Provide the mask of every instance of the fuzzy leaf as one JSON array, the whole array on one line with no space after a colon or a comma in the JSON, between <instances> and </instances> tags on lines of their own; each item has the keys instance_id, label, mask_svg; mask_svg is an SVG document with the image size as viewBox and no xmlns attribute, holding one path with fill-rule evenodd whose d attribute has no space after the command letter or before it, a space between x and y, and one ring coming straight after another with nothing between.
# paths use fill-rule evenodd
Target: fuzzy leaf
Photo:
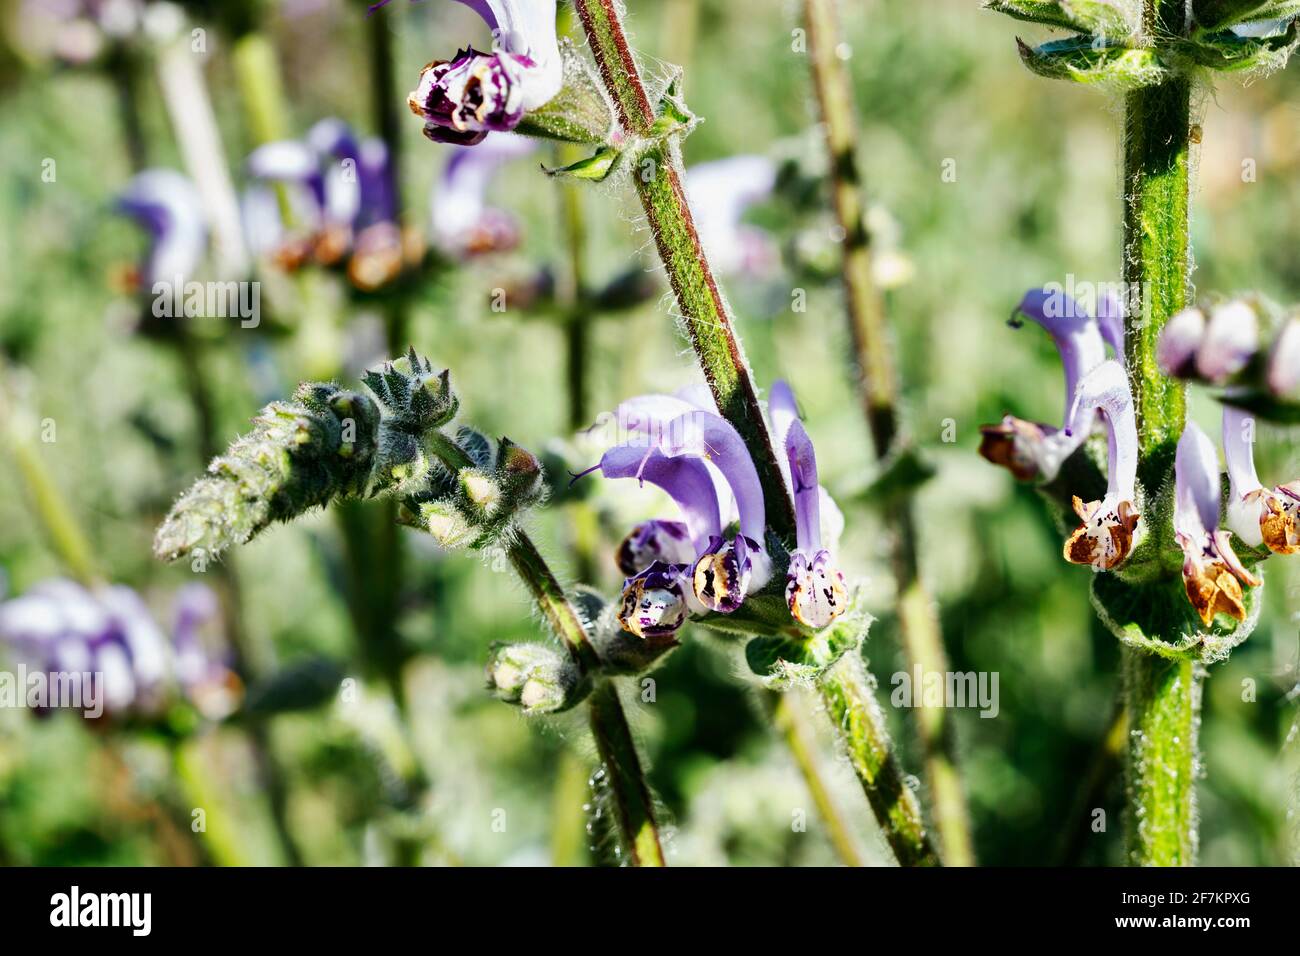
<instances>
[{"instance_id":1,"label":"fuzzy leaf","mask_svg":"<svg viewBox=\"0 0 1300 956\"><path fill-rule=\"evenodd\" d=\"M1282 19L1300 13L1300 0L1193 0L1192 7L1197 33L1218 31L1237 24Z\"/></svg>"},{"instance_id":2,"label":"fuzzy leaf","mask_svg":"<svg viewBox=\"0 0 1300 956\"><path fill-rule=\"evenodd\" d=\"M811 683L847 653L856 651L861 644L866 629L860 620L852 620L829 628L806 639L778 636L760 636L749 641L745 650L746 661L752 672L761 677L765 685L773 689L786 689L792 686Z\"/></svg>"},{"instance_id":3,"label":"fuzzy leaf","mask_svg":"<svg viewBox=\"0 0 1300 956\"><path fill-rule=\"evenodd\" d=\"M1178 43L1174 49L1197 64L1223 72L1257 71L1265 74L1284 67L1296 43L1300 21L1292 20L1284 32L1269 37L1243 37L1230 30L1201 35L1197 39Z\"/></svg>"},{"instance_id":4,"label":"fuzzy leaf","mask_svg":"<svg viewBox=\"0 0 1300 956\"><path fill-rule=\"evenodd\" d=\"M578 179L598 182L603 181L612 173L619 163L623 155L621 151L608 146L602 146L591 156L567 166L556 168L542 167L546 173L553 176L565 176Z\"/></svg>"},{"instance_id":5,"label":"fuzzy leaf","mask_svg":"<svg viewBox=\"0 0 1300 956\"><path fill-rule=\"evenodd\" d=\"M1087 37L1077 37L1032 47L1016 38L1022 60L1029 69L1041 76L1124 90L1159 84L1170 76L1170 70L1161 62L1154 49L1132 48L1122 44L1111 44Z\"/></svg>"},{"instance_id":6,"label":"fuzzy leaf","mask_svg":"<svg viewBox=\"0 0 1300 956\"><path fill-rule=\"evenodd\" d=\"M1021 21L1038 23L1046 26L1082 32L1087 30L1086 25L1078 21L1060 0L985 0L984 8L996 12L1002 13Z\"/></svg>"},{"instance_id":7,"label":"fuzzy leaf","mask_svg":"<svg viewBox=\"0 0 1300 956\"><path fill-rule=\"evenodd\" d=\"M1204 627L1185 592L1181 578L1176 576L1139 584L1129 583L1112 574L1095 574L1092 583L1092 601L1101 621L1121 641L1169 659L1187 658L1209 663L1223 659L1252 633L1257 623L1262 605L1263 586L1244 589L1245 620L1238 622L1223 614L1218 615L1208 629Z\"/></svg>"}]
</instances>

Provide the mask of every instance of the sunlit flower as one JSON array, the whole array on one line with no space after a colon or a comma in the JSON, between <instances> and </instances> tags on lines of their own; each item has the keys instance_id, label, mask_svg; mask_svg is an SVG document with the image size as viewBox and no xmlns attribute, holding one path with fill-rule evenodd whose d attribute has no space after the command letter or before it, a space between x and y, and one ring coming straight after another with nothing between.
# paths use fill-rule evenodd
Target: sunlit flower
<instances>
[{"instance_id":1,"label":"sunlit flower","mask_svg":"<svg viewBox=\"0 0 1300 956\"><path fill-rule=\"evenodd\" d=\"M1065 377L1065 416L1061 427L1027 421L1007 414L1000 424L983 426L980 454L992 463L1008 468L1019 480L1053 480L1065 460L1087 440L1096 418L1092 408L1074 404L1078 383L1107 359L1107 343L1115 350L1117 361L1123 361L1123 343L1119 303L1109 296L1103 296L1098 303L1097 317L1090 316L1071 296L1042 289L1028 291L1015 312L1037 324L1049 333L1060 355ZM1072 409L1082 417L1077 420L1071 415ZM1018 318L1012 318L1013 327L1018 325Z\"/></svg>"},{"instance_id":2,"label":"sunlit flower","mask_svg":"<svg viewBox=\"0 0 1300 956\"><path fill-rule=\"evenodd\" d=\"M492 134L477 148L456 146L444 167L431 199L430 213L432 234L437 245L447 254L458 257L508 250L517 245L519 238L518 222L510 214L487 204L488 191L493 177L502 165L512 160L526 156L536 149L535 141L509 133Z\"/></svg>"},{"instance_id":3,"label":"sunlit flower","mask_svg":"<svg viewBox=\"0 0 1300 956\"><path fill-rule=\"evenodd\" d=\"M777 440L783 449L788 467L787 478L795 506L796 524L796 549L791 555L787 576L786 597L793 617L802 624L816 628L826 627L847 610L847 590L843 574L835 565L830 549L823 547L821 508L823 492L819 484L816 459L813 444L799 418L793 393L784 381L773 383L769 397L769 410Z\"/></svg>"},{"instance_id":4,"label":"sunlit flower","mask_svg":"<svg viewBox=\"0 0 1300 956\"><path fill-rule=\"evenodd\" d=\"M431 62L422 70L419 83L408 99L411 110L425 121L424 134L434 141L471 145L481 142L488 132L512 130L527 112L543 106L562 89L564 67L556 34L556 0L458 0L475 10L491 28L494 41L492 53L484 53L467 46L452 59Z\"/></svg>"},{"instance_id":5,"label":"sunlit flower","mask_svg":"<svg viewBox=\"0 0 1300 956\"><path fill-rule=\"evenodd\" d=\"M1132 396L1123 366L1113 360L1107 360L1087 374L1078 384L1067 420L1073 423L1086 422L1091 426L1094 411L1102 413L1108 436L1108 485L1105 497L1101 501L1084 502L1076 495L1073 499L1074 508L1082 523L1064 545L1064 556L1070 563L1090 565L1099 570L1110 570L1122 563L1131 552L1140 517L1135 504L1138 441Z\"/></svg>"},{"instance_id":6,"label":"sunlit flower","mask_svg":"<svg viewBox=\"0 0 1300 956\"><path fill-rule=\"evenodd\" d=\"M174 283L187 280L195 274L205 254L208 232L200 195L192 182L179 172L167 169L149 169L135 175L117 199L116 208L139 224L149 236L148 250L132 277L131 285L146 290L158 282Z\"/></svg>"},{"instance_id":7,"label":"sunlit flower","mask_svg":"<svg viewBox=\"0 0 1300 956\"><path fill-rule=\"evenodd\" d=\"M1220 528L1220 475L1216 450L1208 436L1195 423L1188 423L1178 444L1175 470L1176 478L1174 528L1176 539L1184 554L1183 577L1186 594L1205 625L1209 626L1219 612L1241 621L1246 615L1242 586L1258 586L1263 582L1243 566L1232 547L1229 532Z\"/></svg>"},{"instance_id":8,"label":"sunlit flower","mask_svg":"<svg viewBox=\"0 0 1300 956\"><path fill-rule=\"evenodd\" d=\"M1290 554L1300 550L1300 479L1271 489L1265 488L1258 477L1254 461L1255 420L1247 413L1231 406L1224 406L1222 437L1230 482L1228 513L1228 525L1241 540L1252 547L1267 546L1273 553Z\"/></svg>"}]
</instances>

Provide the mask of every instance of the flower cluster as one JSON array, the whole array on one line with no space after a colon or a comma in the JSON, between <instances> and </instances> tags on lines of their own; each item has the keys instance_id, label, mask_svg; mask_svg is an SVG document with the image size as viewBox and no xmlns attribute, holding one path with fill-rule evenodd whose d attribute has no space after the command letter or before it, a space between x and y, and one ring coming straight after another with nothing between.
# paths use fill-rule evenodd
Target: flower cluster
<instances>
[{"instance_id":1,"label":"flower cluster","mask_svg":"<svg viewBox=\"0 0 1300 956\"><path fill-rule=\"evenodd\" d=\"M180 694L208 719L220 719L234 711L242 694L240 682L224 661L208 652L202 637L203 628L217 618L217 598L208 588L196 584L185 587L174 597L170 635L164 631L138 594L125 586L107 586L92 590L65 579L53 579L37 585L22 595L0 604L0 641L19 663L47 675L53 687L58 684L70 689L73 698L85 702L88 695L98 697L108 718L156 716ZM94 689L84 682L98 682Z\"/></svg>"},{"instance_id":2,"label":"flower cluster","mask_svg":"<svg viewBox=\"0 0 1300 956\"><path fill-rule=\"evenodd\" d=\"M1281 314L1258 296L1233 299L1203 307L1190 307L1173 316L1162 331L1158 347L1157 359L1163 372L1173 377L1189 379L1216 386L1246 389L1257 387L1279 400L1300 401L1300 317Z\"/></svg>"},{"instance_id":3,"label":"flower cluster","mask_svg":"<svg viewBox=\"0 0 1300 956\"><path fill-rule=\"evenodd\" d=\"M766 535L763 493L754 464L739 434L717 411L708 395L689 391L678 395L646 395L620 404L613 418L628 440L609 449L593 469L607 478L635 479L662 489L677 504L681 520L652 520L636 526L619 547L616 557L625 579L618 621L629 633L650 641L670 640L692 614L734 614L748 597L766 588L775 566ZM783 453L782 469L795 507L798 545L789 558L785 594L793 620L809 628L825 628L844 613L848 605L844 578L834 562L834 540L823 541L823 507L832 514L832 527L839 512L819 484L814 447L799 419L793 395L782 381L772 387L768 410L774 435Z\"/></svg>"},{"instance_id":4,"label":"flower cluster","mask_svg":"<svg viewBox=\"0 0 1300 956\"><path fill-rule=\"evenodd\" d=\"M398 224L387 146L379 139L358 140L346 123L336 119L324 119L313 126L303 141L281 141L261 146L247 158L248 173L261 183L245 191L243 214L250 247L256 255L270 258L281 267L293 271L309 261L328 267L343 266L352 284L364 292L384 287L423 262L426 247L417 232ZM271 184L286 191L287 216L282 208L281 197Z\"/></svg>"},{"instance_id":5,"label":"flower cluster","mask_svg":"<svg viewBox=\"0 0 1300 956\"><path fill-rule=\"evenodd\" d=\"M514 130L528 112L542 107L562 89L565 69L556 33L556 0L459 0L479 13L492 31L494 43L492 53L484 53L467 46L450 60L436 60L423 68L417 87L407 99L412 112L425 121L424 134L434 141L470 145L479 143L492 131Z\"/></svg>"},{"instance_id":6,"label":"flower cluster","mask_svg":"<svg viewBox=\"0 0 1300 956\"><path fill-rule=\"evenodd\" d=\"M1122 363L1123 345L1118 303L1103 300L1094 319L1067 297L1031 290L1016 312L1043 326L1054 338L1065 370L1067 406L1061 429L1006 416L1000 424L983 428L982 455L1023 480L1055 481L1068 457L1078 452L1099 425L1107 434L1107 491L1101 500L1086 502L1073 495L1073 504L1081 523L1064 545L1064 557L1072 563L1090 565L1099 571L1119 570L1139 542L1138 442L1132 395ZM1300 550L1300 481L1267 490L1257 477L1253 459L1254 417L1228 403L1224 408L1222 434L1230 487L1227 499L1227 528L1221 527L1221 482L1216 447L1198 426L1189 422L1179 442L1175 460L1173 536L1183 555L1182 577L1186 595L1207 628L1220 612L1241 622L1247 616L1243 587L1259 587L1262 579L1248 567L1264 554L1239 555L1232 542L1233 534L1245 548L1285 554ZM1211 381L1223 382L1250 365L1259 340L1241 304L1230 304L1206 321L1202 315L1197 335L1188 334L1198 314L1189 309L1169 322L1160 346L1161 363L1167 370L1196 368ZM1106 358L1107 345L1118 357Z\"/></svg>"}]
</instances>

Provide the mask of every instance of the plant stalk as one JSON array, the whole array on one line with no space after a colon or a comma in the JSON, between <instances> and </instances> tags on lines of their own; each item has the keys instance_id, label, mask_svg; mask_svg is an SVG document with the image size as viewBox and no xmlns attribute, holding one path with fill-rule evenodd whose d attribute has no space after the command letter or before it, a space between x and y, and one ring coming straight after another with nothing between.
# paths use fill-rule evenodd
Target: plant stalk
<instances>
[{"instance_id":1,"label":"plant stalk","mask_svg":"<svg viewBox=\"0 0 1300 956\"><path fill-rule=\"evenodd\" d=\"M937 866L941 863L926 831L919 799L908 785L895 757L893 746L885 727L884 715L869 684L861 657L855 652L846 655L829 670L819 684L822 701L833 724L837 727L849 757L886 839L902 866Z\"/></svg>"},{"instance_id":2,"label":"plant stalk","mask_svg":"<svg viewBox=\"0 0 1300 956\"><path fill-rule=\"evenodd\" d=\"M1181 75L1162 84L1129 92L1125 101L1123 253L1124 278L1127 285L1126 357L1137 418L1140 454L1138 475L1150 502L1169 476L1186 414L1185 386L1161 375L1156 360L1156 346L1162 326L1188 302L1190 285L1189 196L1191 105L1191 80ZM1124 648L1124 688L1130 723L1127 759L1128 857L1132 865L1194 865L1197 846L1195 780L1202 670L1189 661L1167 661L1132 647ZM1143 0L1142 36L1146 39L1187 33L1186 6L1181 0ZM1147 534L1165 534L1169 528L1148 527ZM1151 634L1150 638L1177 640L1177 635Z\"/></svg>"},{"instance_id":3,"label":"plant stalk","mask_svg":"<svg viewBox=\"0 0 1300 956\"><path fill-rule=\"evenodd\" d=\"M501 542L511 566L528 589L540 614L582 669L597 681L588 703L591 730L615 806L614 818L623 844L634 866L666 866L653 799L614 681L597 675L601 663L580 615L529 536L517 527ZM438 431L428 438L430 449L452 471L472 466L472 460L458 443Z\"/></svg>"},{"instance_id":4,"label":"plant stalk","mask_svg":"<svg viewBox=\"0 0 1300 956\"><path fill-rule=\"evenodd\" d=\"M750 372L725 301L700 242L682 184L679 148L672 140L651 149L633 177L696 355L719 409L743 437L758 468L764 490L769 530L792 542L794 530L793 505L780 472ZM905 786L889 745L884 717L864 679L859 659L856 665L839 664L823 678L821 689L834 723L844 730L853 765L881 825L903 865L939 863L925 833L918 800ZM625 34L616 0L573 0L606 90L615 104L624 130L636 137L647 137L656 114ZM856 681L844 675L856 666Z\"/></svg>"},{"instance_id":5,"label":"plant stalk","mask_svg":"<svg viewBox=\"0 0 1300 956\"><path fill-rule=\"evenodd\" d=\"M898 387L883 299L873 277L869 234L864 217L865 197L856 156L857 136L851 78L835 51L840 31L833 0L804 0L808 56L826 138L834 209L843 234L841 268L856 386L878 460L884 460L897 449L899 428ZM923 673L947 674L949 666L937 612L920 576L913 508L909 497L883 515L889 532L898 599L897 608L904 649L912 667L920 667ZM953 724L943 708L920 708L916 717L933 804L935 825L946 863L956 866L971 866L975 862L966 797L957 766Z\"/></svg>"},{"instance_id":6,"label":"plant stalk","mask_svg":"<svg viewBox=\"0 0 1300 956\"><path fill-rule=\"evenodd\" d=\"M632 177L694 350L721 414L735 426L752 453L764 492L768 527L782 538L794 539L794 516L742 346L736 334L732 315L705 255L684 193L679 146L672 139L649 149ZM635 137L648 137L656 113L625 35L615 0L574 0L576 8L607 91L614 101L623 130Z\"/></svg>"}]
</instances>

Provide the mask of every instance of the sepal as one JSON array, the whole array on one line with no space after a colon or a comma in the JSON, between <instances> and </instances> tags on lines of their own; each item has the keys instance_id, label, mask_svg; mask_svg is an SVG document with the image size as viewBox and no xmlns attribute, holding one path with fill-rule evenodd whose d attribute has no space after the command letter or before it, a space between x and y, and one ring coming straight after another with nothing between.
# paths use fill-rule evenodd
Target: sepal
<instances>
[{"instance_id":1,"label":"sepal","mask_svg":"<svg viewBox=\"0 0 1300 956\"><path fill-rule=\"evenodd\" d=\"M1032 47L1016 38L1022 62L1033 72L1046 78L1063 79L1122 91L1160 84L1173 75L1154 49L1132 47L1100 37L1081 36Z\"/></svg>"}]
</instances>

